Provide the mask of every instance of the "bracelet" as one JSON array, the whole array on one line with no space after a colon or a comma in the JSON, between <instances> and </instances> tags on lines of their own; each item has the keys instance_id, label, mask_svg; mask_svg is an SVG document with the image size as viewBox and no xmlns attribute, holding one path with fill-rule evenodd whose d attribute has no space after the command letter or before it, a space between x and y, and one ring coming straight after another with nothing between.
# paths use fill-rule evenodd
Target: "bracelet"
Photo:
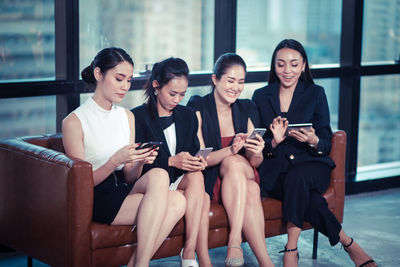
<instances>
[{"instance_id":1,"label":"bracelet","mask_svg":"<svg viewBox=\"0 0 400 267\"><path fill-rule=\"evenodd\" d=\"M319 138L317 136L317 140L315 144L309 144L311 143L307 144L311 147L313 147L313 148L317 146L319 142Z\"/></svg>"}]
</instances>

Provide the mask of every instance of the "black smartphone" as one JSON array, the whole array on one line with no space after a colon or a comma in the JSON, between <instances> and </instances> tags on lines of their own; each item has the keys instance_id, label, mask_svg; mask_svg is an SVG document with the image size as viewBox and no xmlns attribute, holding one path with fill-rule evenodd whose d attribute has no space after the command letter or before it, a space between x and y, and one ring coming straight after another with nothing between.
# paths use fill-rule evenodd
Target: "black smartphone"
<instances>
[{"instance_id":1,"label":"black smartphone","mask_svg":"<svg viewBox=\"0 0 400 267\"><path fill-rule=\"evenodd\" d=\"M143 143L139 145L136 149L138 150L140 149L151 148L149 147L153 148L160 147L163 143L159 141L152 141L144 143Z\"/></svg>"}]
</instances>

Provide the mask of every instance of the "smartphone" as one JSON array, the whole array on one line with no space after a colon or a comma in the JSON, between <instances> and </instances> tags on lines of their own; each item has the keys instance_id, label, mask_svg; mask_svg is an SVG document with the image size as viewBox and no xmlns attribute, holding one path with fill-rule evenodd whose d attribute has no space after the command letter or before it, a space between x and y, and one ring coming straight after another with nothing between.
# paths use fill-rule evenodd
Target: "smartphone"
<instances>
[{"instance_id":1,"label":"smartphone","mask_svg":"<svg viewBox=\"0 0 400 267\"><path fill-rule=\"evenodd\" d=\"M164 143L157 141L151 141L149 142L143 143L139 145L140 146L136 148L137 150L141 149L150 148L148 147L155 148L160 146Z\"/></svg>"},{"instance_id":2,"label":"smartphone","mask_svg":"<svg viewBox=\"0 0 400 267\"><path fill-rule=\"evenodd\" d=\"M301 128L308 130L312 127L312 123L300 123L296 124L288 124L288 125L285 135L288 135L288 132L291 130L299 130Z\"/></svg>"},{"instance_id":3,"label":"smartphone","mask_svg":"<svg viewBox=\"0 0 400 267\"><path fill-rule=\"evenodd\" d=\"M203 148L199 150L196 154L196 156L202 156L205 160L206 158L213 149L213 147L206 147L208 148Z\"/></svg>"},{"instance_id":4,"label":"smartphone","mask_svg":"<svg viewBox=\"0 0 400 267\"><path fill-rule=\"evenodd\" d=\"M266 130L266 128L255 128L254 130L248 138L253 139L254 139L256 138L256 134L260 135L261 137L265 134Z\"/></svg>"}]
</instances>

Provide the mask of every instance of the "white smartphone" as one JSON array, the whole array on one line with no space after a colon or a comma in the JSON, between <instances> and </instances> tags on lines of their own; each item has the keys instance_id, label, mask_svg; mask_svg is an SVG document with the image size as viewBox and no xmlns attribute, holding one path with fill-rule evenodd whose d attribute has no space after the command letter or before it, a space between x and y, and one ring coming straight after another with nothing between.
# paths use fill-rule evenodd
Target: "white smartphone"
<instances>
[{"instance_id":1,"label":"white smartphone","mask_svg":"<svg viewBox=\"0 0 400 267\"><path fill-rule=\"evenodd\" d=\"M261 137L265 134L266 130L266 128L255 128L254 130L248 138L253 139L254 139L256 138L256 134L260 135Z\"/></svg>"},{"instance_id":2,"label":"white smartphone","mask_svg":"<svg viewBox=\"0 0 400 267\"><path fill-rule=\"evenodd\" d=\"M206 147L208 148L203 148L199 150L196 154L196 156L202 156L205 160L206 158L213 149L213 147Z\"/></svg>"},{"instance_id":3,"label":"white smartphone","mask_svg":"<svg viewBox=\"0 0 400 267\"><path fill-rule=\"evenodd\" d=\"M293 130L299 130L301 128L308 130L312 127L312 123L300 123L296 124L288 124L288 125L285 135L288 135L288 131Z\"/></svg>"}]
</instances>

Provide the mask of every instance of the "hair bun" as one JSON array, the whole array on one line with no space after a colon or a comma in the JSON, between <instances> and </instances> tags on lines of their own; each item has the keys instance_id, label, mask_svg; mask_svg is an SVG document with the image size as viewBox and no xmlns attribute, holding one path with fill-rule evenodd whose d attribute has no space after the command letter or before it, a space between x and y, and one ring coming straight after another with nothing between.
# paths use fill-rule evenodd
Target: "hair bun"
<instances>
[{"instance_id":1,"label":"hair bun","mask_svg":"<svg viewBox=\"0 0 400 267\"><path fill-rule=\"evenodd\" d=\"M88 84L96 84L96 80L94 76L93 69L93 62L88 66L82 70L81 75L83 80Z\"/></svg>"}]
</instances>

